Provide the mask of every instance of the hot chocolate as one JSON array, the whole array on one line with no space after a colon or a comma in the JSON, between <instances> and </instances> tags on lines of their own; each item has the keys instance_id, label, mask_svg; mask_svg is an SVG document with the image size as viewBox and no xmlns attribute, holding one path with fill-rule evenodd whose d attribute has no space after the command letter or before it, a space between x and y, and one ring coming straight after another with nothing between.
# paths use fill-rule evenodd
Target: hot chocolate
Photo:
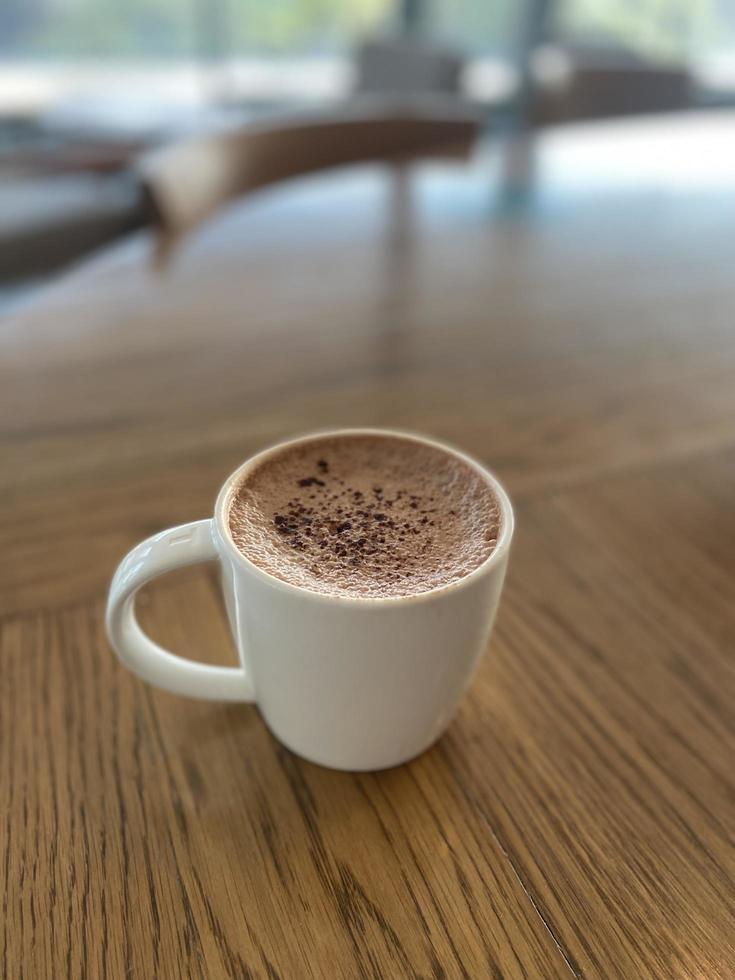
<instances>
[{"instance_id":1,"label":"hot chocolate","mask_svg":"<svg viewBox=\"0 0 735 980\"><path fill-rule=\"evenodd\" d=\"M396 598L430 591L461 579L482 564L494 549L500 529L500 504L481 472L455 455L410 437L360 433L344 433L297 442L267 456L246 473L230 499L228 519L232 537L239 551L256 566L284 581L322 594L363 598Z\"/></svg>"}]
</instances>

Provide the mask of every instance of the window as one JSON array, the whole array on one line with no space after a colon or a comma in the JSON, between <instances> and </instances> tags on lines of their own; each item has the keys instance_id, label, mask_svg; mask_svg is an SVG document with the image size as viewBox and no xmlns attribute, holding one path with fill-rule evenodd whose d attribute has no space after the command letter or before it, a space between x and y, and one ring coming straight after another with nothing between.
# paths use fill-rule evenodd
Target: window
<instances>
[{"instance_id":1,"label":"window","mask_svg":"<svg viewBox=\"0 0 735 980\"><path fill-rule=\"evenodd\" d=\"M664 60L695 61L735 49L735 6L725 0L563 0L558 4L554 24L556 32L565 39L602 46L614 46L626 49L643 57Z\"/></svg>"},{"instance_id":2,"label":"window","mask_svg":"<svg viewBox=\"0 0 735 980\"><path fill-rule=\"evenodd\" d=\"M0 9L0 54L7 58L96 58L147 59L237 56L243 54L271 55L332 53L351 46L359 36L388 20L393 6L391 0L213 0L124 0L3 0Z\"/></svg>"}]
</instances>

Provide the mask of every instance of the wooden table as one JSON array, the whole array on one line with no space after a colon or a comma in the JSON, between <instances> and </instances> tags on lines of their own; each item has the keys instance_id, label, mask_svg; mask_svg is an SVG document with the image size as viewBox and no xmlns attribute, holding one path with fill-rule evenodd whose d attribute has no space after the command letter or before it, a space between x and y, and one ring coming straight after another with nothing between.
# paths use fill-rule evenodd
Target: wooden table
<instances>
[{"instance_id":1,"label":"wooden table","mask_svg":"<svg viewBox=\"0 0 735 980\"><path fill-rule=\"evenodd\" d=\"M68 276L0 326L1 659L0 758L1 977L8 978L542 978L732 978L735 974L734 805L735 689L732 656L735 621L735 117L716 114L550 131L538 141L533 188L499 178L503 158L489 149L472 164L419 168L413 220L386 221L391 186L380 169L356 169L291 183L235 208L185 247L165 279L148 272L149 241L138 237ZM272 740L254 709L188 701L155 691L123 671L107 647L103 626L104 594L114 565L131 545L154 530L208 514L220 482L244 457L281 436L318 427L351 423L420 429L455 442L492 465L515 498L519 531L494 641L456 721L436 748L406 767L373 775L338 774L301 761ZM161 581L141 601L143 623L159 641L188 656L225 663L233 659L214 568L204 566Z\"/></svg>"}]
</instances>

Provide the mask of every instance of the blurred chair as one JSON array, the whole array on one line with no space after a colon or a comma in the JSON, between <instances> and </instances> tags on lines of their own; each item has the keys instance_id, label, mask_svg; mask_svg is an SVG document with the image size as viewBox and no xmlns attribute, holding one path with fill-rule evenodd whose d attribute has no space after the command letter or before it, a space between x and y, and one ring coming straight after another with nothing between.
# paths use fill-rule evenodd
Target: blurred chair
<instances>
[{"instance_id":1,"label":"blurred chair","mask_svg":"<svg viewBox=\"0 0 735 980\"><path fill-rule=\"evenodd\" d=\"M691 76L685 65L659 63L641 56L613 39L602 40L594 43L564 40L556 36L555 25L560 5L559 0L526 0L518 8L516 51L520 80L517 102L520 128L579 120L680 110L691 107L695 101Z\"/></svg>"},{"instance_id":2,"label":"blurred chair","mask_svg":"<svg viewBox=\"0 0 735 980\"><path fill-rule=\"evenodd\" d=\"M675 111L695 107L696 101L691 75L685 66L657 63L641 57L634 52L613 42L591 45L550 42L556 0L527 0L520 22L518 52L520 82L512 137L506 142L501 177L501 198L505 206L516 207L528 203L536 178L536 149L535 132L539 127L570 122Z\"/></svg>"},{"instance_id":3,"label":"blurred chair","mask_svg":"<svg viewBox=\"0 0 735 980\"><path fill-rule=\"evenodd\" d=\"M79 138L51 132L32 116L0 117L0 283L12 283L13 292L23 280L35 281L127 232L136 201L136 189L125 172L147 144L133 140L105 141Z\"/></svg>"},{"instance_id":4,"label":"blurred chair","mask_svg":"<svg viewBox=\"0 0 735 980\"><path fill-rule=\"evenodd\" d=\"M461 78L464 62L462 55L453 49L442 47L409 37L405 38L378 38L365 41L358 48L355 55L356 80L355 91L358 95L382 93L393 97L410 96L433 96L442 95L459 97Z\"/></svg>"},{"instance_id":5,"label":"blurred chair","mask_svg":"<svg viewBox=\"0 0 735 980\"><path fill-rule=\"evenodd\" d=\"M102 175L85 172L47 176L39 174L3 174L0 168L0 284L13 284L14 291L21 283L41 280L60 268L128 233L139 225L138 215L139 189L125 174Z\"/></svg>"},{"instance_id":6,"label":"blurred chair","mask_svg":"<svg viewBox=\"0 0 735 980\"><path fill-rule=\"evenodd\" d=\"M441 156L465 158L469 153L479 130L476 118L463 109L424 109L354 108L325 116L282 119L250 124L241 128L183 141L143 157L138 166L150 215L157 234L157 258L166 259L179 240L233 200L258 189L295 176L358 162L384 161L397 166L420 157Z\"/></svg>"},{"instance_id":7,"label":"blurred chair","mask_svg":"<svg viewBox=\"0 0 735 980\"><path fill-rule=\"evenodd\" d=\"M685 66L657 64L638 57L629 52L575 48L543 49L535 54L533 95L530 104L530 122L536 126L570 121L681 110L693 106L693 88L690 75Z\"/></svg>"}]
</instances>

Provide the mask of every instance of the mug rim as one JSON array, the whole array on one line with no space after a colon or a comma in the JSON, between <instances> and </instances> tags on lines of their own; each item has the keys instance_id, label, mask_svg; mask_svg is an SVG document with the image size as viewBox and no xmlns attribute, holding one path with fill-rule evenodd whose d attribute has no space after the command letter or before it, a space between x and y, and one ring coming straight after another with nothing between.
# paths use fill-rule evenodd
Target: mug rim
<instances>
[{"instance_id":1,"label":"mug rim","mask_svg":"<svg viewBox=\"0 0 735 980\"><path fill-rule=\"evenodd\" d=\"M514 530L514 511L507 492L492 471L477 459L448 443L413 431L378 427L342 427L316 430L282 440L267 447L251 456L238 466L225 480L218 494L215 505L214 522L220 541L235 560L269 585L299 596L328 603L364 608L373 607L393 607L430 601L465 587L488 573L505 558L509 550ZM491 488L499 503L501 512L500 532L495 547L485 560L469 573L461 578L425 591L402 596L358 596L322 593L281 579L252 562L237 548L230 530L227 515L233 492L248 471L268 458L290 447L329 437L370 435L394 438L416 442L433 447L459 459L479 473Z\"/></svg>"}]
</instances>

